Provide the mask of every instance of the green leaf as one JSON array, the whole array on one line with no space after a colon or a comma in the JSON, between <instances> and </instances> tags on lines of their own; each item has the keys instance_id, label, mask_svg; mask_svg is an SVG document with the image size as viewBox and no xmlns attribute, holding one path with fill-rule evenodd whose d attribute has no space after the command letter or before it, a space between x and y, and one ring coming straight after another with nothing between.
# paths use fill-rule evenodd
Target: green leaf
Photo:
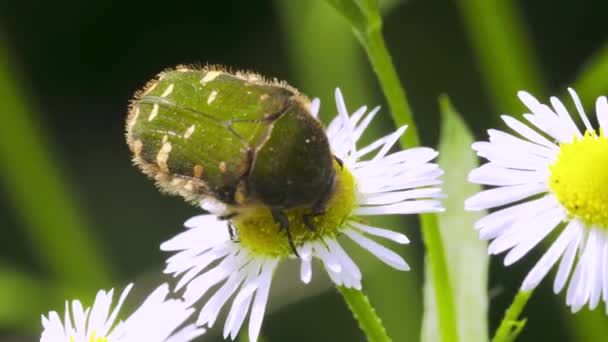
<instances>
[{"instance_id":1,"label":"green leaf","mask_svg":"<svg viewBox=\"0 0 608 342\"><path fill-rule=\"evenodd\" d=\"M487 322L487 311L488 307L487 290L488 266L489 260L485 242L479 240L477 232L473 228L474 222L481 217L482 213L472 213L464 210L464 200L480 190L480 186L467 182L467 173L478 165L478 161L470 146L473 142L473 138L465 123L453 107L446 96L439 98L442 117L440 143L439 148L440 154L438 162L445 172L443 189L448 197L443 201L446 211L439 215L439 225L446 254L455 302L459 341L477 342L488 341ZM433 280L429 277L425 285L425 312L422 341L440 341L432 287Z\"/></svg>"},{"instance_id":2,"label":"green leaf","mask_svg":"<svg viewBox=\"0 0 608 342\"><path fill-rule=\"evenodd\" d=\"M68 183L60 169L59 160L54 154L51 142L46 138L41 120L35 114L18 84L14 69L10 64L9 55L3 42L0 38L0 112L2 116L2 122L0 130L0 180L6 189L9 203L22 223L20 226L28 237L40 261L53 275L67 286L93 289L109 282L110 277L108 267L102 257L96 240L91 236L88 225L77 203L76 197L71 194Z\"/></svg>"},{"instance_id":3,"label":"green leaf","mask_svg":"<svg viewBox=\"0 0 608 342\"><path fill-rule=\"evenodd\" d=\"M48 285L30 275L11 266L0 263L0 330L11 329L20 329L35 330L40 324L40 315L44 313L51 305L51 303L58 302L59 292L51 290Z\"/></svg>"},{"instance_id":4,"label":"green leaf","mask_svg":"<svg viewBox=\"0 0 608 342\"><path fill-rule=\"evenodd\" d=\"M580 73L572 84L573 84L573 88L579 95L583 104L590 107L595 103L596 97L608 93L608 79L606 76L608 73L608 43L603 48L598 51L588 62L584 64Z\"/></svg>"}]
</instances>

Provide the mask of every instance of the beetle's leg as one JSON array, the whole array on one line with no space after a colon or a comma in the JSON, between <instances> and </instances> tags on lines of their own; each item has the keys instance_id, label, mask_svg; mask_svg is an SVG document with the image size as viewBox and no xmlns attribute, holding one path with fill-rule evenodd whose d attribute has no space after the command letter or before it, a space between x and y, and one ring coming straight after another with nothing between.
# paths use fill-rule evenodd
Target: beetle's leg
<instances>
[{"instance_id":1,"label":"beetle's leg","mask_svg":"<svg viewBox=\"0 0 608 342\"><path fill-rule=\"evenodd\" d=\"M343 160L338 157L334 155L333 156L334 160L338 163L341 169L343 169L343 164L344 166Z\"/></svg>"},{"instance_id":2,"label":"beetle's leg","mask_svg":"<svg viewBox=\"0 0 608 342\"><path fill-rule=\"evenodd\" d=\"M216 217L220 220L229 220L237 216L239 214L237 213L228 213L230 214L220 215Z\"/></svg>"},{"instance_id":3,"label":"beetle's leg","mask_svg":"<svg viewBox=\"0 0 608 342\"><path fill-rule=\"evenodd\" d=\"M294 253L298 258L300 257L293 241L289 225L289 221L287 217L284 212L277 208L271 208L270 210L274 220L279 224L279 230L285 230L288 240L288 242Z\"/></svg>"},{"instance_id":4,"label":"beetle's leg","mask_svg":"<svg viewBox=\"0 0 608 342\"><path fill-rule=\"evenodd\" d=\"M231 241L236 243L240 242L238 239L237 232L236 228L231 221L228 221L227 226L230 238Z\"/></svg>"}]
</instances>

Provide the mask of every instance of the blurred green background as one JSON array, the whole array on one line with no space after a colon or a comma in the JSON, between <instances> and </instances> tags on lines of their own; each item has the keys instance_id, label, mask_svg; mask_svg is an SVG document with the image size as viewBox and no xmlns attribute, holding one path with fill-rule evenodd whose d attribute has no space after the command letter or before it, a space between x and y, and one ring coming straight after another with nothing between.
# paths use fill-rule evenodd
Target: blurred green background
<instances>
[{"instance_id":1,"label":"blurred green background","mask_svg":"<svg viewBox=\"0 0 608 342\"><path fill-rule=\"evenodd\" d=\"M164 196L131 164L123 133L128 102L134 92L159 71L183 63L222 64L282 79L309 95L322 98L321 115L325 122L334 115L333 88L340 86L350 109L381 104L383 109L366 142L392 129L383 96L362 49L354 38L345 20L321 0L164 2L116 1L4 1L0 5L0 341L38 341L41 315L52 309L62 311L65 298L91 298L99 288L123 287L131 280L137 283L131 305L166 278L159 275L167 255L159 251L158 244L180 231L182 222L201 211L176 198ZM447 93L478 138L485 138L485 129L499 124L498 113L522 113L514 91L527 88L539 96L565 94L565 87L576 84L588 108L593 109L593 98L608 92L608 73L603 49L608 37L605 17L607 1L408 0L382 1L385 39L412 105L424 145L436 146L439 132L438 96ZM357 341L364 340L337 292L330 287L322 272L315 272L312 286L301 285L293 268L286 264L278 271L271 291L270 310L263 327L264 341ZM395 341L418 341L422 314L423 250L415 218L384 222L407 233L413 243L399 250L412 266L412 271L401 275L363 253L355 256L364 269L364 285ZM524 313L530 320L519 341L607 341L608 320L601 311L570 315L562 297L551 293L551 275L540 285ZM489 283L489 329L493 332L526 273L543 253L540 247L520 262L506 269L500 257L492 258ZM221 324L200 340L219 340Z\"/></svg>"}]
</instances>

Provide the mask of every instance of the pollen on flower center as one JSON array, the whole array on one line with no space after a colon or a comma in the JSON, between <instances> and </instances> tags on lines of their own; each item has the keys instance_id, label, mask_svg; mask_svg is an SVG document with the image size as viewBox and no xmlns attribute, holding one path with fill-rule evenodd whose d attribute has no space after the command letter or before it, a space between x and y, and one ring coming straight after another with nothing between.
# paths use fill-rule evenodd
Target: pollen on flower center
<instances>
[{"instance_id":1,"label":"pollen on flower center","mask_svg":"<svg viewBox=\"0 0 608 342\"><path fill-rule=\"evenodd\" d=\"M93 334L92 334L87 342L108 342L108 340L106 337L100 336L96 336L96 334L94 331ZM70 342L76 342L75 338L72 336L70 336Z\"/></svg>"},{"instance_id":2,"label":"pollen on flower center","mask_svg":"<svg viewBox=\"0 0 608 342\"><path fill-rule=\"evenodd\" d=\"M568 211L571 216L581 218L587 225L596 225L608 230L608 139L601 134L598 136L595 131L587 131L583 138L575 138L574 142L561 144L557 159L550 167L550 188L555 194L560 202Z\"/></svg>"},{"instance_id":3,"label":"pollen on flower center","mask_svg":"<svg viewBox=\"0 0 608 342\"><path fill-rule=\"evenodd\" d=\"M312 219L313 224L317 230L313 231L302 221L303 215L311 211L307 208L297 208L286 211L289 221L289 227L294 243L298 247L309 241L316 240L322 237L334 237L339 233L344 222L350 215L355 205L355 180L346 167L342 168L334 162L334 167L336 171L336 183L334 191L325 209L325 213ZM238 232L238 237L241 244L252 252L263 256L276 257L293 255L293 251L289 245L285 232L281 231L267 208L259 208L238 217L232 220Z\"/></svg>"}]
</instances>

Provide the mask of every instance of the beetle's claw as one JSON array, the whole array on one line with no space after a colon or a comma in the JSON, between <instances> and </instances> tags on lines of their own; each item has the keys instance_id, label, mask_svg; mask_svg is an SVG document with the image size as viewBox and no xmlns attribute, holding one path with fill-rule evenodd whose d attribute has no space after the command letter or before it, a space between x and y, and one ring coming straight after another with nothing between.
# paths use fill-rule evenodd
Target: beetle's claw
<instances>
[{"instance_id":1,"label":"beetle's claw","mask_svg":"<svg viewBox=\"0 0 608 342\"><path fill-rule=\"evenodd\" d=\"M335 161L339 164L340 168L343 169L343 167L344 163L343 160L338 157L334 155L333 157Z\"/></svg>"},{"instance_id":2,"label":"beetle's claw","mask_svg":"<svg viewBox=\"0 0 608 342\"><path fill-rule=\"evenodd\" d=\"M229 220L237 216L239 214L232 212L234 213L229 213L224 215L220 215L216 217L220 220Z\"/></svg>"},{"instance_id":3,"label":"beetle's claw","mask_svg":"<svg viewBox=\"0 0 608 342\"><path fill-rule=\"evenodd\" d=\"M279 209L271 209L271 213L274 219L279 225L279 231L284 230L286 231L287 239L288 237L288 242L296 257L300 258L295 245L293 241L289 225L288 219L284 212Z\"/></svg>"},{"instance_id":4,"label":"beetle's claw","mask_svg":"<svg viewBox=\"0 0 608 342\"><path fill-rule=\"evenodd\" d=\"M304 214L302 217L302 219L304 223L312 232L316 232L317 230L313 222L312 223L312 218L316 216L322 215L324 213L312 213L308 214Z\"/></svg>"},{"instance_id":5,"label":"beetle's claw","mask_svg":"<svg viewBox=\"0 0 608 342\"><path fill-rule=\"evenodd\" d=\"M228 231L230 238L231 241L237 243L241 241L238 238L236 227L231 223L233 222L228 221L227 225Z\"/></svg>"}]
</instances>

